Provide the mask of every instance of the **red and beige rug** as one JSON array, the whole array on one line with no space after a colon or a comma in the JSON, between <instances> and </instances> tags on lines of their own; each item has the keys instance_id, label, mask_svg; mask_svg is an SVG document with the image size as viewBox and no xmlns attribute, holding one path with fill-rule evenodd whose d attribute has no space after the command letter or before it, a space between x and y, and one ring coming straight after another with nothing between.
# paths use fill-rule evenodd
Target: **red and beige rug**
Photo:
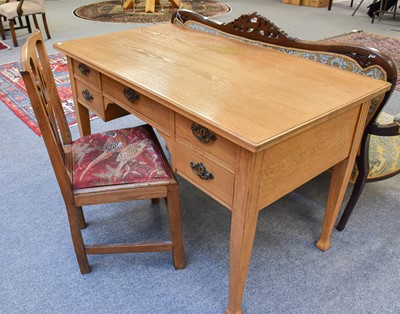
<instances>
[{"instance_id":1,"label":"red and beige rug","mask_svg":"<svg viewBox=\"0 0 400 314\"><path fill-rule=\"evenodd\" d=\"M0 41L0 50L9 49L10 49L10 47L4 43Z\"/></svg>"},{"instance_id":2,"label":"red and beige rug","mask_svg":"<svg viewBox=\"0 0 400 314\"><path fill-rule=\"evenodd\" d=\"M7 106L28 126L37 134L41 135L33 110L22 79L18 70L18 62L13 62L1 65L0 66L0 100ZM76 116L73 103L68 70L68 66L64 55L60 53L50 55L49 57L57 87L68 122L69 126L76 125Z\"/></svg>"},{"instance_id":3,"label":"red and beige rug","mask_svg":"<svg viewBox=\"0 0 400 314\"><path fill-rule=\"evenodd\" d=\"M396 86L396 90L400 90L400 38L389 37L377 34L369 33L361 31L357 31L341 35L326 39L327 41L340 42L345 42L357 44L374 48L379 50L391 57L396 65L398 74Z\"/></svg>"}]
</instances>

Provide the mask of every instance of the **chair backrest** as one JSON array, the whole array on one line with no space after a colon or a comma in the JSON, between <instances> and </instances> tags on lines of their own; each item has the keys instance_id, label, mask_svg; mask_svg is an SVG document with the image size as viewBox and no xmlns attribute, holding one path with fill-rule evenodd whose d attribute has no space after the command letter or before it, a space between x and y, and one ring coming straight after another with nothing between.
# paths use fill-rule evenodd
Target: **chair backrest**
<instances>
[{"instance_id":1,"label":"chair backrest","mask_svg":"<svg viewBox=\"0 0 400 314\"><path fill-rule=\"evenodd\" d=\"M39 126L54 170L64 198L70 202L72 195L72 153L69 148L70 148L72 141L70 130L62 106L57 89L46 49L40 31L37 31L27 39L21 50L19 68Z\"/></svg>"},{"instance_id":2,"label":"chair backrest","mask_svg":"<svg viewBox=\"0 0 400 314\"><path fill-rule=\"evenodd\" d=\"M25 0L25 2L32 2L37 4L43 7L43 9L45 5L45 1L43 0Z\"/></svg>"},{"instance_id":3,"label":"chair backrest","mask_svg":"<svg viewBox=\"0 0 400 314\"><path fill-rule=\"evenodd\" d=\"M395 88L397 76L396 66L390 57L373 48L364 47L351 44L333 43L322 41L315 42L298 40L290 37L282 30L266 18L256 13L248 14L243 15L231 22L227 23L221 23L211 20L191 11L182 9L173 14L171 22L178 25L220 36L236 39L241 41L309 59L329 65L378 79L387 81L392 84L392 88L383 95L377 97L371 101L371 106L368 114L367 123L364 134L364 137L368 135L370 129Z\"/></svg>"},{"instance_id":4,"label":"chair backrest","mask_svg":"<svg viewBox=\"0 0 400 314\"><path fill-rule=\"evenodd\" d=\"M16 12L19 16L25 15L34 14L44 13L45 8L45 4L44 0L10 0L8 1L13 2L18 1L19 3ZM31 5L29 4L32 3L36 5L33 9ZM36 7L40 5L40 8Z\"/></svg>"}]
</instances>

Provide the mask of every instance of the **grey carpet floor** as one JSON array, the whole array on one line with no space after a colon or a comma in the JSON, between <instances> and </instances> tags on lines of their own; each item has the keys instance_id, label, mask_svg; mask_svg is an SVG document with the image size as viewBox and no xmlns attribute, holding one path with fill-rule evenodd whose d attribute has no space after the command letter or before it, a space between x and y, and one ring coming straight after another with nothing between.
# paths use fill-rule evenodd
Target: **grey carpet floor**
<instances>
[{"instance_id":1,"label":"grey carpet floor","mask_svg":"<svg viewBox=\"0 0 400 314\"><path fill-rule=\"evenodd\" d=\"M188 262L187 269L174 271L170 254L160 253L99 256L90 256L91 274L80 275L71 242L63 202L41 138L37 136L18 119L4 104L0 103L0 251L0 313L161 313L200 313L205 314L224 313L227 303L230 212L185 181L180 180L185 245ZM329 174L323 174L261 211L243 303L244 313L400 313L400 224L400 176L380 182L367 184L345 232L333 231L331 248L324 253L315 248L321 227L329 182ZM353 18L349 2L335 2L331 11L286 5L270 0L244 1L226 1L233 10L218 20L229 21L243 13L257 11L268 17L292 36L307 39L321 39L357 29L399 37L399 20L385 19L372 25L366 13L366 2ZM85 239L116 242L137 239L163 239L167 237L167 221L164 207L152 206L149 202L142 201L100 206L89 206L85 211L89 226L84 232ZM49 27L53 38L47 42L49 52L54 52L50 46L55 42L145 25L104 24L80 20L72 16L72 9L91 1L46 0ZM99 120L93 121L93 132L138 124L138 119L126 117L109 123L104 123ZM19 48L0 52L0 63L18 60ZM387 106L392 113L400 112L398 91ZM18 37L21 43L26 36L21 32ZM73 127L73 134L77 137L77 129Z\"/></svg>"}]
</instances>

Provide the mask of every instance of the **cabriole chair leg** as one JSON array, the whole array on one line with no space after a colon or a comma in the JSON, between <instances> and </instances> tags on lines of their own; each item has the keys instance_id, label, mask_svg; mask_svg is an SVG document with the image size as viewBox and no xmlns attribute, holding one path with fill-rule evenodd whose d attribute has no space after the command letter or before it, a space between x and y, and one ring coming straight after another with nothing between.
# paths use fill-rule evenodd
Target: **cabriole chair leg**
<instances>
[{"instance_id":1,"label":"cabriole chair leg","mask_svg":"<svg viewBox=\"0 0 400 314\"><path fill-rule=\"evenodd\" d=\"M352 212L363 190L363 189L366 182L365 174L364 176L359 174L355 183L353 187L352 193L346 206L344 210L340 220L336 228L339 231L343 231Z\"/></svg>"}]
</instances>

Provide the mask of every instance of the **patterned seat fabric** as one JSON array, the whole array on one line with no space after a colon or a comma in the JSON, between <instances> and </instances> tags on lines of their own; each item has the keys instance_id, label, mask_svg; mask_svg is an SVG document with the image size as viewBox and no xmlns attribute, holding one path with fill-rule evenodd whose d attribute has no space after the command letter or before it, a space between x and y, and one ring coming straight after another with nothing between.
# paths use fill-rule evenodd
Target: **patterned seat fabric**
<instances>
[{"instance_id":1,"label":"patterned seat fabric","mask_svg":"<svg viewBox=\"0 0 400 314\"><path fill-rule=\"evenodd\" d=\"M128 128L90 135L81 138L72 144L73 166L73 189L96 187L109 185L156 182L164 182L172 178L167 166L164 161L161 149L153 137L152 133L146 125L133 128Z\"/></svg>"},{"instance_id":2,"label":"patterned seat fabric","mask_svg":"<svg viewBox=\"0 0 400 314\"><path fill-rule=\"evenodd\" d=\"M370 167L369 172L367 178L375 180L379 178L389 176L399 171L400 167L400 136L381 136L371 135L369 146L369 163ZM388 124L393 122L393 116L382 111L377 121L381 124Z\"/></svg>"}]
</instances>

